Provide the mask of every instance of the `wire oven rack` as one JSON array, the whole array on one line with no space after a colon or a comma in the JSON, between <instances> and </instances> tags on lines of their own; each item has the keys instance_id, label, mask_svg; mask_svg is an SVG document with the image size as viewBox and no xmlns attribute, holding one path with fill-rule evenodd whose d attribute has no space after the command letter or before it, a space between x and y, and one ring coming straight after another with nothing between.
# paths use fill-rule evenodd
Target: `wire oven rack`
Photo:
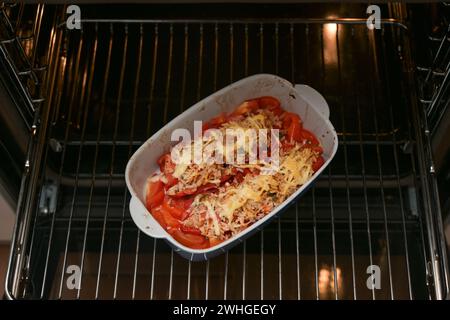
<instances>
[{"instance_id":1,"label":"wire oven rack","mask_svg":"<svg viewBox=\"0 0 450 320\"><path fill-rule=\"evenodd\" d=\"M444 298L448 293L448 274L438 212L432 205L437 198L424 150L427 137L421 131L425 118L419 111L413 85L408 28L397 20L385 19L380 30L368 30L364 19L239 19L233 20L189 19L105 20L83 20L81 30L68 30L63 25L52 29L49 45L44 109L40 110L40 124L32 138L33 147L30 157L30 170L25 174L7 282L7 293L10 298L102 299L107 298L140 299L391 299ZM143 236L132 222L128 210L129 195L124 182L124 168L129 157L151 134L190 105L220 88L245 76L262 72L277 74L295 83L310 84L324 95L330 105L332 122L339 133L339 150L334 161L311 190L271 225L223 255L205 262L190 262L178 256L162 241ZM380 287L369 286L370 265L380 268ZM73 286L71 273L78 268L81 272L80 286Z\"/></svg>"}]
</instances>

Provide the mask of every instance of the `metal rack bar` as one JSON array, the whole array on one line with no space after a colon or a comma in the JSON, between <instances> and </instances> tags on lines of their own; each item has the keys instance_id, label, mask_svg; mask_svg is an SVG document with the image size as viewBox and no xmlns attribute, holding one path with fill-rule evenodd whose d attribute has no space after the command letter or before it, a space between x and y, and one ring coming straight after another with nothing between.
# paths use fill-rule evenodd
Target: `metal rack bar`
<instances>
[{"instance_id":1,"label":"metal rack bar","mask_svg":"<svg viewBox=\"0 0 450 320\"><path fill-rule=\"evenodd\" d=\"M397 174L398 193L400 201L400 205L402 216L402 223L403 239L405 247L405 258L407 274L408 283L409 299L412 300L413 296L411 284L410 263L408 241L407 237L406 224L406 217L402 192L400 181L399 166L398 154L396 146L396 133L394 132L392 136L393 142L393 151L395 168L396 176ZM392 96L390 88L390 82L389 77L386 77L386 87L388 99L389 113L389 119L391 128L394 129L395 128L394 124L393 109ZM387 59L385 43L381 42L382 51L384 60ZM388 74L387 66L384 64L384 73ZM383 36L384 31L382 31Z\"/></svg>"},{"instance_id":2,"label":"metal rack bar","mask_svg":"<svg viewBox=\"0 0 450 320\"><path fill-rule=\"evenodd\" d=\"M70 131L70 125L73 107L74 107L75 87L75 81L72 87L72 94L69 105L68 117L66 125L64 141L67 141ZM78 69L80 60L81 52L83 45L83 40L80 40L80 45L77 52L75 64L75 68ZM58 185L59 185L66 153L66 148L64 148L62 152L60 169L59 171L60 173L58 177ZM48 247L45 269L47 269L49 258L51 238L50 237L49 244L49 249ZM44 275L42 284L41 297L44 293L46 277ZM65 263L62 268L61 279L62 279L65 272ZM52 231L54 225L54 219L55 215L53 215L52 219ZM73 67L71 65L69 68ZM60 288L62 288L62 284L61 286Z\"/></svg>"},{"instance_id":3,"label":"metal rack bar","mask_svg":"<svg viewBox=\"0 0 450 320\"><path fill-rule=\"evenodd\" d=\"M426 284L428 288L428 296L430 300L431 298L431 292L430 288L431 284L429 281L428 267L427 254L424 231L424 227L421 214L418 214L418 217L420 228L419 227L420 232L420 236L422 247L422 253L424 261L424 268L425 274ZM416 165L413 153L411 151L410 156L411 165L414 176L416 176ZM418 179L413 179L415 194L416 199L420 199L419 198L417 182ZM412 126L410 122L408 122L408 135L411 139L412 140L411 134L412 128Z\"/></svg>"},{"instance_id":4,"label":"metal rack bar","mask_svg":"<svg viewBox=\"0 0 450 320\"><path fill-rule=\"evenodd\" d=\"M96 143L94 155L94 160L92 168L92 179L90 187L88 205L86 216L81 257L80 268L81 272L80 277L80 284L82 283L85 260L85 254L87 242L87 237L90 218L92 208L92 204L95 186L95 179L97 171L97 164L99 152L99 145ZM109 70L105 73L105 77L100 114L100 119L97 132L97 142L100 138L103 127L103 122L105 110L107 89ZM100 264L99 264L96 293L98 293L98 286L102 268L103 248L101 248ZM69 226L67 236L66 248L64 254L66 261L69 240L71 232L72 221L69 221ZM114 156L115 147L113 143L112 160L111 170L113 170ZM113 28L111 24L110 28L111 34L110 48L112 51L112 40ZM77 299L80 299L81 285L77 290ZM106 231L104 229L102 233L102 247L103 245ZM108 214L106 210L104 218L104 225L105 227ZM60 293L61 294L63 275L61 278ZM63 274L65 271L65 262L63 265ZM110 56L108 59L108 69L110 62ZM121 103L119 98L118 105ZM115 137L113 137L114 142Z\"/></svg>"},{"instance_id":5,"label":"metal rack bar","mask_svg":"<svg viewBox=\"0 0 450 320\"><path fill-rule=\"evenodd\" d=\"M185 109L185 105L186 83L188 59L189 38L188 37L189 33L189 28L188 24L185 24L184 28L184 32L183 47L184 47L183 54L183 64L182 83L180 97L180 113L184 111ZM171 252L171 274L170 276L172 280L173 274L173 249ZM170 284L169 295L169 299L173 298L172 297L172 281ZM208 296L208 294L205 295Z\"/></svg>"},{"instance_id":6,"label":"metal rack bar","mask_svg":"<svg viewBox=\"0 0 450 320\"><path fill-rule=\"evenodd\" d=\"M335 223L334 219L333 196L331 175L331 164L328 168L328 185L330 206L331 228L332 252L333 259L332 270L333 268L334 296L335 300L338 300L338 280L336 254L336 246ZM321 51L321 81L322 89L325 90L325 62L324 51L325 53L323 36L324 34L324 24L321 27L320 39Z\"/></svg>"},{"instance_id":7,"label":"metal rack bar","mask_svg":"<svg viewBox=\"0 0 450 320\"><path fill-rule=\"evenodd\" d=\"M364 148L362 132L362 125L360 105L360 99L357 91L354 95L355 99L356 107L359 138L361 169L363 186L363 190L365 207L364 207L366 215L366 228L367 232L368 244L369 257L370 265L374 265L373 264L372 241L370 216L367 192L366 175L366 168L365 163ZM355 38L355 31L353 27L351 30L351 37L352 41L356 41ZM376 299L374 287L371 288L372 294L372 299L374 300ZM353 75L357 72L353 67L351 71Z\"/></svg>"},{"instance_id":8,"label":"metal rack bar","mask_svg":"<svg viewBox=\"0 0 450 320\"><path fill-rule=\"evenodd\" d=\"M318 273L319 275L318 264L318 248L317 229L317 225L316 208L315 191L316 187L314 184L311 189L312 189L311 193L312 197L312 208L313 228L314 250L314 272L315 296L316 300L320 300L319 289L319 280ZM309 24L306 24L304 29L305 31L305 45L306 59L308 62L309 56L310 45L309 40ZM310 77L310 69L306 63L305 69L306 67L305 73Z\"/></svg>"},{"instance_id":9,"label":"metal rack bar","mask_svg":"<svg viewBox=\"0 0 450 320\"><path fill-rule=\"evenodd\" d=\"M169 102L170 92L170 88L172 73L173 48L173 26L174 25L170 24L169 30L169 40L168 49L169 53L168 60L169 58L167 69L167 75L165 89L165 96L166 96L164 105L163 118L164 123L167 123L167 118ZM174 253L172 248L171 250L171 258L170 256L171 261L169 275L169 300L172 292L173 270L173 257ZM127 191L126 188L124 191L126 196Z\"/></svg>"},{"instance_id":10,"label":"metal rack bar","mask_svg":"<svg viewBox=\"0 0 450 320\"><path fill-rule=\"evenodd\" d=\"M344 152L344 159L346 190L346 194L348 211L348 215L349 235L351 255L352 277L352 285L353 299L356 300L357 298L356 287L355 264L355 253L353 239L353 227L352 214L350 192L349 182L348 159L348 155L346 135L345 109L343 103L340 103L341 121ZM337 63L339 82L339 90L344 93L344 89L342 85L341 65L339 34L340 29L338 24L336 27L336 41L337 59Z\"/></svg>"},{"instance_id":11,"label":"metal rack bar","mask_svg":"<svg viewBox=\"0 0 450 320\"><path fill-rule=\"evenodd\" d=\"M52 33L50 39L50 48L47 57L48 62L54 55L57 59L59 53L62 36L56 37L56 33ZM50 94L51 96L54 88L53 83L55 79L56 71L59 64L55 62L54 68L50 69L50 73L46 74L44 81L44 83L48 82L51 83L50 88ZM31 242L29 254L30 256L33 254L35 233L35 227L37 220L37 214L32 221L34 221L31 233ZM45 279L46 274L47 270L47 261L44 268L44 272L43 279ZM48 148L45 149L44 159L47 159ZM51 239L53 229L51 229L50 234L50 239ZM35 125L33 131L36 135L36 127ZM48 261L48 251L46 254L46 258ZM51 101L52 96L48 99ZM50 241L49 242L49 249L50 247ZM37 114L34 116L37 117ZM29 146L31 146L31 142Z\"/></svg>"},{"instance_id":12,"label":"metal rack bar","mask_svg":"<svg viewBox=\"0 0 450 320\"><path fill-rule=\"evenodd\" d=\"M99 295L100 276L102 268L104 244L106 232L106 222L109 210L110 201L111 183L111 177L109 180L107 194L107 198L103 223L101 242L99 261L97 274L95 294L95 299L98 299ZM104 112L105 102L107 93L111 64L113 45L114 41L113 36L113 27L111 23L110 26L109 33L108 50L105 74L103 80L102 94L101 101L101 114L105 113ZM113 166L112 165L110 173L112 176L113 170ZM99 138L100 136L100 129L96 137ZM97 144L96 149L99 148ZM95 165L93 168L95 171Z\"/></svg>"},{"instance_id":13,"label":"metal rack bar","mask_svg":"<svg viewBox=\"0 0 450 320\"><path fill-rule=\"evenodd\" d=\"M118 93L115 125L114 128L114 136L113 140L117 140L117 134L119 123L119 118L121 110L121 101L123 93L124 79L125 71L127 63L128 45L129 34L128 29L128 25L125 25L124 28L125 36L123 48L123 57L120 75ZM123 195L122 214L120 231L119 242L117 253L116 267L114 285L113 299L117 299L117 293L118 277L120 266L121 251L122 247L123 235L124 219L128 201L128 192L127 188L124 188ZM130 143L128 150L128 157L132 157L131 156L132 147ZM133 126L130 131L130 136L129 140L132 140L131 136L134 130ZM113 170L114 164L112 161L111 166L111 170ZM134 112L132 118L134 120ZM113 150L115 150L114 145L113 146ZM115 157L113 155L112 159ZM139 74L139 68L138 71Z\"/></svg>"},{"instance_id":14,"label":"metal rack bar","mask_svg":"<svg viewBox=\"0 0 450 320\"><path fill-rule=\"evenodd\" d=\"M104 23L127 24L138 23L136 24L145 23L152 23L156 24L161 23L180 23L199 24L207 22L213 24L217 23L232 24L241 24L254 23L258 24L273 23L273 19L269 18L256 18L258 19L249 18L247 19L80 19L80 23ZM357 25L366 24L367 20L366 18L338 18L334 19L312 18L277 18L278 23L316 24L336 23L350 25ZM392 18L383 18L379 20L381 25L394 25L400 27L405 30L408 30L408 26L400 20ZM65 27L65 22L59 25L58 27Z\"/></svg>"},{"instance_id":15,"label":"metal rack bar","mask_svg":"<svg viewBox=\"0 0 450 320\"><path fill-rule=\"evenodd\" d=\"M168 51L169 49L168 57L169 61L168 62L167 73L165 89L166 98L165 101L163 115L163 119L164 123L167 123L168 106L169 102L169 97L171 80L172 72L173 47L173 26L171 23L169 34L170 34L169 38ZM200 61L202 60L202 56L200 51ZM199 87L200 85L201 80L199 77ZM200 64L201 66L201 61ZM201 72L200 70L199 73Z\"/></svg>"},{"instance_id":16,"label":"metal rack bar","mask_svg":"<svg viewBox=\"0 0 450 320\"><path fill-rule=\"evenodd\" d=\"M189 28L187 23L184 28L184 43L183 66L182 83L182 87L180 97L180 112L183 112L185 108L185 102L186 84L188 57L188 50L189 46L188 41L188 36ZM215 67L216 65L217 66L217 51L215 54ZM217 67L216 67L215 71L215 80L217 76ZM216 87L216 81L215 83L215 89Z\"/></svg>"},{"instance_id":17,"label":"metal rack bar","mask_svg":"<svg viewBox=\"0 0 450 320\"><path fill-rule=\"evenodd\" d=\"M131 126L130 133L129 154L131 154L133 143L134 135L135 117L137 106L139 87L141 72L142 56L144 41L144 29L142 23L139 28L140 32L139 37L138 60L137 67L136 66L137 74L136 81L134 86L133 101L132 118L132 122ZM133 278L132 297L134 300L136 293L137 272L139 259L140 236L141 231L137 229L136 246L134 265ZM170 290L172 289L170 286Z\"/></svg>"},{"instance_id":18,"label":"metal rack bar","mask_svg":"<svg viewBox=\"0 0 450 320\"><path fill-rule=\"evenodd\" d=\"M296 265L297 287L297 299L300 300L301 298L301 279L300 256L300 252L299 229L299 221L298 208L298 204L296 201L295 206L295 238L296 246ZM294 54L295 56L294 49L294 25L291 23L289 26L289 43L290 51L291 79L292 83L295 83L295 63Z\"/></svg>"},{"instance_id":19,"label":"metal rack bar","mask_svg":"<svg viewBox=\"0 0 450 320\"><path fill-rule=\"evenodd\" d=\"M37 9L36 16L35 20L33 24L33 48L37 48L39 39L41 33L41 29L42 21L44 13L45 5L43 4L38 4ZM36 56L37 51L38 50L34 49L32 55L30 63L32 68L35 68Z\"/></svg>"},{"instance_id":20,"label":"metal rack bar","mask_svg":"<svg viewBox=\"0 0 450 320\"><path fill-rule=\"evenodd\" d=\"M403 145L410 141L406 139L397 139L395 143L392 141L378 141L378 145L382 146ZM69 140L67 143L68 146L79 146L82 141L74 139L75 140ZM99 143L100 146L110 146L114 143L110 140L100 140ZM95 146L97 141L87 140L82 143L86 146ZM347 140L346 144L349 146L354 146L359 144L358 140ZM378 137L390 136L398 131L394 130L393 132L379 133ZM364 140L364 145L376 145L376 140ZM127 146L129 142L123 141L117 141L115 146ZM346 132L344 136L358 138L359 135L355 132L356 133L350 133ZM133 146L138 146L142 145L145 141L137 140L132 143ZM337 132L338 137L343 137L345 133ZM363 134L362 137L373 136L373 135ZM343 141L338 141L339 145L344 145Z\"/></svg>"},{"instance_id":21,"label":"metal rack bar","mask_svg":"<svg viewBox=\"0 0 450 320\"><path fill-rule=\"evenodd\" d=\"M380 193L381 195L384 220L384 229L386 240L386 244L388 267L389 278L390 298L394 300L394 294L392 274L391 258L391 254L389 234L388 222L386 206L386 202L384 186L383 173L380 151L379 145L376 143L376 151L380 184ZM375 116L373 117L375 132L376 134L378 131L378 123L376 107L374 103L376 100L376 94L372 86L368 89L372 96L371 105ZM375 51L374 42L374 33L367 33L367 38L370 44L369 50L371 58L375 61L376 59L374 51ZM377 68L374 69L376 70L372 70L374 75L379 79L379 73ZM376 136L376 140L378 143L378 136Z\"/></svg>"},{"instance_id":22,"label":"metal rack bar","mask_svg":"<svg viewBox=\"0 0 450 320\"><path fill-rule=\"evenodd\" d=\"M153 55L152 67L152 71L150 91L149 105L148 109L147 128L147 136L151 132L151 128L152 112L151 112L154 101L154 94L156 75L156 70L158 54L159 34L159 25L155 23L154 30ZM153 239L153 244L152 267L150 290L150 299L153 299L154 293L155 263L156 253L157 239ZM189 280L190 278L190 265L189 267ZM188 282L188 288L189 288L190 282ZM188 298L189 296L189 289L188 290Z\"/></svg>"}]
</instances>

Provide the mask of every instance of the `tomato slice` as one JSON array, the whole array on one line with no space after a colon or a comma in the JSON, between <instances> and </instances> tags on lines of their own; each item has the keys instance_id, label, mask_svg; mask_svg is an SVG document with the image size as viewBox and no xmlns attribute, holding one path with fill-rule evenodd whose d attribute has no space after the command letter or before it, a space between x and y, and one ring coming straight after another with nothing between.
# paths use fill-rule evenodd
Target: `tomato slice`
<instances>
[{"instance_id":1,"label":"tomato slice","mask_svg":"<svg viewBox=\"0 0 450 320\"><path fill-rule=\"evenodd\" d=\"M195 249L203 249L209 247L209 241L204 237L205 236L186 233L180 230L174 230L171 234L175 240L188 247Z\"/></svg>"},{"instance_id":2,"label":"tomato slice","mask_svg":"<svg viewBox=\"0 0 450 320\"><path fill-rule=\"evenodd\" d=\"M216 189L217 187L217 185L212 183L208 183L198 187L188 188L180 191L171 196L175 198L181 198L186 196L193 195L205 192L211 190Z\"/></svg>"},{"instance_id":3,"label":"tomato slice","mask_svg":"<svg viewBox=\"0 0 450 320\"><path fill-rule=\"evenodd\" d=\"M318 153L320 156L323 152L323 148L322 147L317 145L314 145L310 147L312 151Z\"/></svg>"},{"instance_id":4,"label":"tomato slice","mask_svg":"<svg viewBox=\"0 0 450 320\"><path fill-rule=\"evenodd\" d=\"M210 246L211 247L215 246L223 242L225 240L221 240L220 238L209 238L209 242Z\"/></svg>"},{"instance_id":5,"label":"tomato slice","mask_svg":"<svg viewBox=\"0 0 450 320\"><path fill-rule=\"evenodd\" d=\"M210 127L215 128L219 127L222 124L226 122L227 118L226 113L223 112L217 116L213 118L209 121Z\"/></svg>"},{"instance_id":6,"label":"tomato slice","mask_svg":"<svg viewBox=\"0 0 450 320\"><path fill-rule=\"evenodd\" d=\"M220 179L220 182L223 183L231 179L233 177L230 173L230 175L222 175Z\"/></svg>"},{"instance_id":7,"label":"tomato slice","mask_svg":"<svg viewBox=\"0 0 450 320\"><path fill-rule=\"evenodd\" d=\"M153 208L161 204L164 197L164 192L163 188L164 184L159 180L158 181L150 182L147 189L146 202L147 208Z\"/></svg>"},{"instance_id":8,"label":"tomato slice","mask_svg":"<svg viewBox=\"0 0 450 320\"><path fill-rule=\"evenodd\" d=\"M321 168L325 161L324 160L322 156L319 156L312 165L312 168L314 172L315 172Z\"/></svg>"},{"instance_id":9,"label":"tomato slice","mask_svg":"<svg viewBox=\"0 0 450 320\"><path fill-rule=\"evenodd\" d=\"M269 96L264 96L257 99L259 100L259 104L261 108L267 108L280 107L280 105L281 105L279 100L273 97Z\"/></svg>"},{"instance_id":10,"label":"tomato slice","mask_svg":"<svg viewBox=\"0 0 450 320\"><path fill-rule=\"evenodd\" d=\"M164 210L168 211L174 218L181 220L184 215L185 215L185 211L184 209L173 205L167 197L164 199L163 206Z\"/></svg>"},{"instance_id":11,"label":"tomato slice","mask_svg":"<svg viewBox=\"0 0 450 320\"><path fill-rule=\"evenodd\" d=\"M286 131L287 129L287 137L289 141L294 141L301 142L302 138L301 133L302 129L302 125L300 117L296 114L294 113L286 112L284 116L283 122L283 126Z\"/></svg>"},{"instance_id":12,"label":"tomato slice","mask_svg":"<svg viewBox=\"0 0 450 320\"><path fill-rule=\"evenodd\" d=\"M249 100L244 102L235 109L231 114L232 117L245 114L246 113L252 112L259 108L259 104L258 99L252 99L254 100Z\"/></svg>"},{"instance_id":13,"label":"tomato slice","mask_svg":"<svg viewBox=\"0 0 450 320\"><path fill-rule=\"evenodd\" d=\"M259 105L261 108L265 108L272 112L274 114L279 116L279 115L283 114L284 111L281 109L281 105L279 100L273 97L269 96L264 96L266 97L261 97L257 100L259 100Z\"/></svg>"},{"instance_id":14,"label":"tomato slice","mask_svg":"<svg viewBox=\"0 0 450 320\"><path fill-rule=\"evenodd\" d=\"M208 183L206 184L201 186L196 189L198 190L194 193L197 194L202 193L207 191L212 190L217 188L217 185L212 183Z\"/></svg>"},{"instance_id":15,"label":"tomato slice","mask_svg":"<svg viewBox=\"0 0 450 320\"><path fill-rule=\"evenodd\" d=\"M201 231L198 228L185 226L186 225L181 225L180 230L184 232L185 233L197 235L201 235Z\"/></svg>"},{"instance_id":16,"label":"tomato slice","mask_svg":"<svg viewBox=\"0 0 450 320\"><path fill-rule=\"evenodd\" d=\"M231 114L227 116L227 122L236 121L242 120L244 117L243 115L235 114L231 113Z\"/></svg>"},{"instance_id":17,"label":"tomato slice","mask_svg":"<svg viewBox=\"0 0 450 320\"><path fill-rule=\"evenodd\" d=\"M170 153L165 153L157 161L160 167L161 172L173 172L173 171L175 168L175 163L173 163L171 157Z\"/></svg>"},{"instance_id":18,"label":"tomato slice","mask_svg":"<svg viewBox=\"0 0 450 320\"><path fill-rule=\"evenodd\" d=\"M178 182L178 179L173 176L173 173L175 169L176 165L172 160L170 153L166 153L159 158L157 162L158 162L161 172L165 175L167 180L166 189L174 185Z\"/></svg>"},{"instance_id":19,"label":"tomato slice","mask_svg":"<svg viewBox=\"0 0 450 320\"><path fill-rule=\"evenodd\" d=\"M291 142L286 139L284 139L281 144L281 149L286 152L287 152L292 149L295 145L295 144Z\"/></svg>"},{"instance_id":20,"label":"tomato slice","mask_svg":"<svg viewBox=\"0 0 450 320\"><path fill-rule=\"evenodd\" d=\"M160 211L164 220L167 229L172 228L170 229L174 229L179 228L181 224L179 220L173 217L169 210L167 210L163 205L160 209Z\"/></svg>"},{"instance_id":21,"label":"tomato slice","mask_svg":"<svg viewBox=\"0 0 450 320\"><path fill-rule=\"evenodd\" d=\"M158 207L151 210L152 217L153 216L157 221L164 229L167 229L167 226L161 211L161 207Z\"/></svg>"},{"instance_id":22,"label":"tomato slice","mask_svg":"<svg viewBox=\"0 0 450 320\"><path fill-rule=\"evenodd\" d=\"M300 118L297 114L290 112L285 112L283 118L283 128L287 130L293 121L297 121L300 122Z\"/></svg>"},{"instance_id":23,"label":"tomato slice","mask_svg":"<svg viewBox=\"0 0 450 320\"><path fill-rule=\"evenodd\" d=\"M197 189L196 187L192 188L189 188L182 190L178 192L173 195L172 196L172 197L177 198L181 198L186 196L193 195L196 193Z\"/></svg>"},{"instance_id":24,"label":"tomato slice","mask_svg":"<svg viewBox=\"0 0 450 320\"><path fill-rule=\"evenodd\" d=\"M312 145L319 145L319 141L318 140L315 136L314 134L309 131L305 129L304 128L301 132L301 135L304 140L306 140L306 142Z\"/></svg>"},{"instance_id":25,"label":"tomato slice","mask_svg":"<svg viewBox=\"0 0 450 320\"><path fill-rule=\"evenodd\" d=\"M302 139L301 130L301 125L299 121L295 119L295 120L292 121L287 131L288 135L288 140L291 141L295 141L300 142Z\"/></svg>"}]
</instances>

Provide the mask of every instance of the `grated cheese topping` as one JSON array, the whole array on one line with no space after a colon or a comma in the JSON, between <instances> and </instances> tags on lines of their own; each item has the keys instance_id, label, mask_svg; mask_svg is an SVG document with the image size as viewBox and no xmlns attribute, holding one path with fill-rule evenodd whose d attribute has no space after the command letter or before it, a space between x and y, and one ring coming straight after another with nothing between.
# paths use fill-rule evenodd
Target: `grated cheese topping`
<instances>
[{"instance_id":1,"label":"grated cheese topping","mask_svg":"<svg viewBox=\"0 0 450 320\"><path fill-rule=\"evenodd\" d=\"M224 240L241 231L270 212L286 199L302 185L309 180L314 173L312 165L320 154L301 144L297 143L288 151L280 151L280 167L274 174L268 175L260 174L267 163L260 161L252 164L248 163L224 165L208 164L177 165L174 175L179 179L179 183L170 189L180 190L184 187L197 187L207 183L214 183L217 187L216 192L198 194L188 211L189 215L182 223L187 226L198 228L204 236ZM262 111L237 121L231 121L223 124L218 130L224 130L228 128L251 129L271 129L278 120L269 112ZM221 177L235 170L242 172L245 168L248 172L240 183L221 183ZM201 143L208 143L209 139L204 139ZM227 152L236 153L236 149ZM247 157L249 150L245 150Z\"/></svg>"}]
</instances>

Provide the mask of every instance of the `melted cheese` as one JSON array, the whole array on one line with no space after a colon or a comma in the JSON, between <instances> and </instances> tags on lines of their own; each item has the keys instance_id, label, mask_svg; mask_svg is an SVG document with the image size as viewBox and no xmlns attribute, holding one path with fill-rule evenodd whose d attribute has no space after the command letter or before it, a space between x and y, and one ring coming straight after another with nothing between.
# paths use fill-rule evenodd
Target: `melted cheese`
<instances>
[{"instance_id":1,"label":"melted cheese","mask_svg":"<svg viewBox=\"0 0 450 320\"><path fill-rule=\"evenodd\" d=\"M273 177L266 175L259 175L245 180L238 188L234 188L234 190L230 190L233 194L224 201L221 205L221 209L222 209L219 213L221 217L226 218L228 222L231 222L235 211L245 205L247 201L251 200L257 202L261 201L263 193L269 190L270 186L274 184L274 180Z\"/></svg>"},{"instance_id":2,"label":"melted cheese","mask_svg":"<svg viewBox=\"0 0 450 320\"><path fill-rule=\"evenodd\" d=\"M214 234L218 236L219 234L220 236L220 228L218 219L214 209L214 205L209 201L204 201L204 204L207 208L208 217L211 218L212 222L213 222Z\"/></svg>"},{"instance_id":3,"label":"melted cheese","mask_svg":"<svg viewBox=\"0 0 450 320\"><path fill-rule=\"evenodd\" d=\"M313 154L311 150L307 148L302 150L298 150L298 148L293 149L283 160L280 167L280 172L283 177L284 182L281 186L281 192L283 195L287 194L290 188L299 186L305 183L313 173L312 168L312 164Z\"/></svg>"},{"instance_id":4,"label":"melted cheese","mask_svg":"<svg viewBox=\"0 0 450 320\"><path fill-rule=\"evenodd\" d=\"M227 238L231 234L238 232L266 214L273 208L284 200L298 187L306 182L313 174L312 164L318 156L310 149L297 145L286 154L280 154L280 167L272 170L272 164L261 160L254 163L234 163L227 168L251 168L253 173L258 171L262 174L266 168L272 174L246 175L243 181L237 185L231 184L221 185L218 193L197 195L190 209L190 216L183 223L200 228L203 235L210 237ZM222 165L210 165L205 163L192 165L185 161L190 154L186 152L183 159L177 164L173 175L179 179L182 187L191 186L197 186L207 183L214 183L220 185L220 176L226 174ZM232 149L225 146L220 153L230 157L225 159L234 159L238 148L242 148L246 155L249 155L250 146L247 129L268 129L272 127L266 114L258 113L247 117L241 120L224 123L220 129L224 133L229 129L238 129L245 134L236 134ZM212 142L211 137L204 137L199 140L192 141L191 145L201 143L203 147ZM207 219L202 218L206 212Z\"/></svg>"}]
</instances>

